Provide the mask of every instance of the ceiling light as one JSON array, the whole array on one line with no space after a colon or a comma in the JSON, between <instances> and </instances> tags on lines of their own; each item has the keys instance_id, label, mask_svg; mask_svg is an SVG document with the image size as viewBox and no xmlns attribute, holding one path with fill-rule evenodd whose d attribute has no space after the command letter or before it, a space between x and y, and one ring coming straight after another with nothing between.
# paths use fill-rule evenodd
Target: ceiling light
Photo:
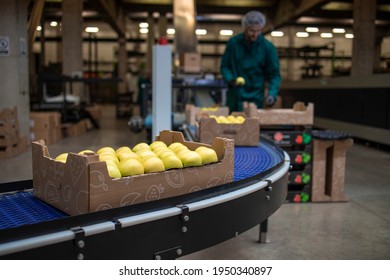
<instances>
[{"instance_id":1,"label":"ceiling light","mask_svg":"<svg viewBox=\"0 0 390 280\"><path fill-rule=\"evenodd\" d=\"M345 33L345 29L343 28L333 28L332 31L334 33Z\"/></svg>"},{"instance_id":2,"label":"ceiling light","mask_svg":"<svg viewBox=\"0 0 390 280\"><path fill-rule=\"evenodd\" d=\"M196 35L206 35L207 34L207 30L205 29L196 29L195 31Z\"/></svg>"},{"instance_id":3,"label":"ceiling light","mask_svg":"<svg viewBox=\"0 0 390 280\"><path fill-rule=\"evenodd\" d=\"M307 32L315 33L319 31L319 28L315 27L308 27L305 29L306 31Z\"/></svg>"},{"instance_id":4,"label":"ceiling light","mask_svg":"<svg viewBox=\"0 0 390 280\"><path fill-rule=\"evenodd\" d=\"M51 21L50 24L50 26L55 27L59 24L55 21Z\"/></svg>"},{"instance_id":5,"label":"ceiling light","mask_svg":"<svg viewBox=\"0 0 390 280\"><path fill-rule=\"evenodd\" d=\"M168 32L166 33L172 35L175 34L175 29L173 28L168 28L166 32Z\"/></svg>"},{"instance_id":6,"label":"ceiling light","mask_svg":"<svg viewBox=\"0 0 390 280\"><path fill-rule=\"evenodd\" d=\"M229 36L233 35L233 31L231 30L220 30L219 34L223 36Z\"/></svg>"},{"instance_id":7,"label":"ceiling light","mask_svg":"<svg viewBox=\"0 0 390 280\"><path fill-rule=\"evenodd\" d=\"M333 34L331 33L322 33L320 34L321 38L332 38L333 36Z\"/></svg>"},{"instance_id":8,"label":"ceiling light","mask_svg":"<svg viewBox=\"0 0 390 280\"><path fill-rule=\"evenodd\" d=\"M345 34L345 38L351 39L354 38L354 35L350 33L346 33L348 34Z\"/></svg>"},{"instance_id":9,"label":"ceiling light","mask_svg":"<svg viewBox=\"0 0 390 280\"><path fill-rule=\"evenodd\" d=\"M39 31L43 30L42 29L42 26L37 26L36 30Z\"/></svg>"},{"instance_id":10,"label":"ceiling light","mask_svg":"<svg viewBox=\"0 0 390 280\"><path fill-rule=\"evenodd\" d=\"M309 34L306 32L297 32L296 35L297 37L304 38L309 37Z\"/></svg>"},{"instance_id":11,"label":"ceiling light","mask_svg":"<svg viewBox=\"0 0 390 280\"><path fill-rule=\"evenodd\" d=\"M150 25L146 22L141 22L140 24L139 22L139 27L142 28L148 28L149 26Z\"/></svg>"},{"instance_id":12,"label":"ceiling light","mask_svg":"<svg viewBox=\"0 0 390 280\"><path fill-rule=\"evenodd\" d=\"M85 30L87 33L97 33L99 30L99 28L97 27L86 27Z\"/></svg>"},{"instance_id":13,"label":"ceiling light","mask_svg":"<svg viewBox=\"0 0 390 280\"><path fill-rule=\"evenodd\" d=\"M284 35L285 34L281 31L272 31L271 34L272 37L283 37Z\"/></svg>"},{"instance_id":14,"label":"ceiling light","mask_svg":"<svg viewBox=\"0 0 390 280\"><path fill-rule=\"evenodd\" d=\"M141 28L140 27L139 32L143 34L147 34L148 32L148 28Z\"/></svg>"}]
</instances>

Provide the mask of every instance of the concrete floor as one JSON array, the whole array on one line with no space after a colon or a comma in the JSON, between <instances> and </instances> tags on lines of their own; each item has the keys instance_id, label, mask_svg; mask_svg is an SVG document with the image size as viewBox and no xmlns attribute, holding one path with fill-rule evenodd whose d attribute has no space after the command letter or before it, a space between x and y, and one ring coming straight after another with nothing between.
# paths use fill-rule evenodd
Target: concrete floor
<instances>
[{"instance_id":1,"label":"concrete floor","mask_svg":"<svg viewBox=\"0 0 390 280\"><path fill-rule=\"evenodd\" d=\"M390 153L385 151L359 144L354 144L347 152L345 192L351 201L340 203L308 203L302 204L286 203L275 213L269 218L267 243L258 244L258 227L253 228L235 238L210 248L182 257L182 259L223 259L302 260L314 259L325 260L361 260L390 259ZM101 129L91 131L81 136L64 139L58 143L49 146L49 152L52 157L64 152L88 149L94 150L104 146L111 146L132 145L146 140L145 133L133 134L127 126L127 119L116 119L114 107L110 106L104 108ZM32 179L31 154L31 148L25 153L10 159L0 159L0 183L28 179Z\"/></svg>"}]
</instances>

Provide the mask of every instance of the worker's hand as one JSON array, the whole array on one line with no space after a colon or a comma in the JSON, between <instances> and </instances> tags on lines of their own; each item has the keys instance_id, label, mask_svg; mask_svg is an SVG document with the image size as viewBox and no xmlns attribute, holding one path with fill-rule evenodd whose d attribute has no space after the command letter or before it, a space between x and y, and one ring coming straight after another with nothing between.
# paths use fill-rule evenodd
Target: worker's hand
<instances>
[{"instance_id":1,"label":"worker's hand","mask_svg":"<svg viewBox=\"0 0 390 280\"><path fill-rule=\"evenodd\" d=\"M274 96L270 95L269 95L266 97L265 104L270 107L274 105L276 101L276 98Z\"/></svg>"}]
</instances>

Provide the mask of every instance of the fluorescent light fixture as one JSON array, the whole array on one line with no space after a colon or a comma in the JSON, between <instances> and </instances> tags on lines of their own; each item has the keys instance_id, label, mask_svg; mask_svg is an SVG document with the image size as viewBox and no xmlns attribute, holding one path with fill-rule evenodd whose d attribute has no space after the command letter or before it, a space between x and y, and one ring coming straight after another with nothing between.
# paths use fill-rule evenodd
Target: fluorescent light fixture
<instances>
[{"instance_id":1,"label":"fluorescent light fixture","mask_svg":"<svg viewBox=\"0 0 390 280\"><path fill-rule=\"evenodd\" d=\"M42 29L42 26L37 26L36 30L39 31L43 30Z\"/></svg>"},{"instance_id":2,"label":"fluorescent light fixture","mask_svg":"<svg viewBox=\"0 0 390 280\"><path fill-rule=\"evenodd\" d=\"M87 33L97 33L99 30L99 28L97 27L86 27L85 30Z\"/></svg>"},{"instance_id":3,"label":"fluorescent light fixture","mask_svg":"<svg viewBox=\"0 0 390 280\"><path fill-rule=\"evenodd\" d=\"M309 37L309 34L306 32L297 32L296 35L296 37L303 38Z\"/></svg>"},{"instance_id":4,"label":"fluorescent light fixture","mask_svg":"<svg viewBox=\"0 0 390 280\"><path fill-rule=\"evenodd\" d=\"M139 32L143 34L147 34L148 32L148 28L141 28L140 27Z\"/></svg>"},{"instance_id":5,"label":"fluorescent light fixture","mask_svg":"<svg viewBox=\"0 0 390 280\"><path fill-rule=\"evenodd\" d=\"M284 35L285 34L281 31L272 31L271 34L272 37L283 37Z\"/></svg>"},{"instance_id":6,"label":"fluorescent light fixture","mask_svg":"<svg viewBox=\"0 0 390 280\"><path fill-rule=\"evenodd\" d=\"M321 33L320 36L322 38L332 38L333 36L333 34L331 33Z\"/></svg>"},{"instance_id":7,"label":"fluorescent light fixture","mask_svg":"<svg viewBox=\"0 0 390 280\"><path fill-rule=\"evenodd\" d=\"M334 33L345 33L345 29L343 28L333 28L332 31Z\"/></svg>"},{"instance_id":8,"label":"fluorescent light fixture","mask_svg":"<svg viewBox=\"0 0 390 280\"><path fill-rule=\"evenodd\" d=\"M229 36L233 35L233 31L231 30L220 30L219 34L223 36Z\"/></svg>"},{"instance_id":9,"label":"fluorescent light fixture","mask_svg":"<svg viewBox=\"0 0 390 280\"><path fill-rule=\"evenodd\" d=\"M167 34L171 35L175 34L175 29L173 28L168 28L166 32L167 32Z\"/></svg>"},{"instance_id":10,"label":"fluorescent light fixture","mask_svg":"<svg viewBox=\"0 0 390 280\"><path fill-rule=\"evenodd\" d=\"M139 22L139 27L142 28L148 28L149 26L150 25L146 22L141 22L140 24Z\"/></svg>"},{"instance_id":11,"label":"fluorescent light fixture","mask_svg":"<svg viewBox=\"0 0 390 280\"><path fill-rule=\"evenodd\" d=\"M346 33L348 34L345 34L345 38L351 39L354 38L354 34L350 33Z\"/></svg>"},{"instance_id":12,"label":"fluorescent light fixture","mask_svg":"<svg viewBox=\"0 0 390 280\"><path fill-rule=\"evenodd\" d=\"M51 21L50 24L50 26L55 27L59 24L55 21Z\"/></svg>"},{"instance_id":13,"label":"fluorescent light fixture","mask_svg":"<svg viewBox=\"0 0 390 280\"><path fill-rule=\"evenodd\" d=\"M306 32L315 33L319 31L319 28L315 27L308 27L304 30L306 30Z\"/></svg>"},{"instance_id":14,"label":"fluorescent light fixture","mask_svg":"<svg viewBox=\"0 0 390 280\"><path fill-rule=\"evenodd\" d=\"M206 35L207 34L207 30L205 29L196 29L195 31L196 35Z\"/></svg>"}]
</instances>

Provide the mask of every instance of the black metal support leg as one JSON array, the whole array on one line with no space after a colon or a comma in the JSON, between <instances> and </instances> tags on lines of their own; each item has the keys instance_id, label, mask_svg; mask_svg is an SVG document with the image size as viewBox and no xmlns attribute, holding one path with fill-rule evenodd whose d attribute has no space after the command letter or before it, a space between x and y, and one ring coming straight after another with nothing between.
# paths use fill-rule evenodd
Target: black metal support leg
<instances>
[{"instance_id":1,"label":"black metal support leg","mask_svg":"<svg viewBox=\"0 0 390 280\"><path fill-rule=\"evenodd\" d=\"M259 241L257 242L262 243L266 243L266 240L268 228L268 219L265 220L259 224Z\"/></svg>"}]
</instances>

